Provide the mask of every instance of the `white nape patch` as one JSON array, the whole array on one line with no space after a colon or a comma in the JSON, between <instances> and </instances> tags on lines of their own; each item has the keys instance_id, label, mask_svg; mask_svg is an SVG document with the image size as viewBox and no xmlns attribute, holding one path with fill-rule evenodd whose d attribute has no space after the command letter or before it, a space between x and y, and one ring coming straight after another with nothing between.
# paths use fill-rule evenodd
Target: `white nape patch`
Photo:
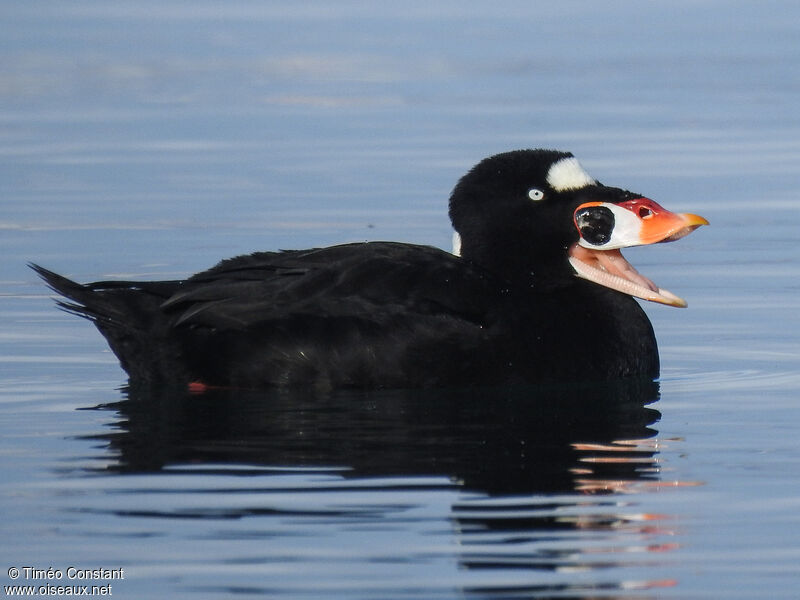
<instances>
[{"instance_id":1,"label":"white nape patch","mask_svg":"<svg viewBox=\"0 0 800 600\"><path fill-rule=\"evenodd\" d=\"M550 168L547 175L547 181L550 186L558 192L577 189L596 184L596 182L582 167L576 158L572 157L566 157L554 163Z\"/></svg>"},{"instance_id":2,"label":"white nape patch","mask_svg":"<svg viewBox=\"0 0 800 600\"><path fill-rule=\"evenodd\" d=\"M452 254L456 256L461 256L461 238L458 232L454 232L452 238Z\"/></svg>"}]
</instances>

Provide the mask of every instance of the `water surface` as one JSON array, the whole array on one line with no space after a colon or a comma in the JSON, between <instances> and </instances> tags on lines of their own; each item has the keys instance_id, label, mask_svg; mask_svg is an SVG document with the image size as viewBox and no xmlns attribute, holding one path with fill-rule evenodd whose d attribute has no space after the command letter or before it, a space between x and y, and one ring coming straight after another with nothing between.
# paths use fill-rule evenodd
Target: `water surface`
<instances>
[{"instance_id":1,"label":"water surface","mask_svg":"<svg viewBox=\"0 0 800 600\"><path fill-rule=\"evenodd\" d=\"M110 582L116 597L469 598L793 598L798 587L800 479L797 231L799 9L792 3L675 2L661 6L629 2L404 3L396 8L365 3L191 3L169 1L128 4L101 2L5 4L0 10L0 393L3 566L125 568L125 580ZM641 271L690 301L687 311L647 305L661 347L662 379L655 385L448 390L435 393L158 395L132 389L99 335L89 324L59 312L25 263L31 260L81 280L121 277L182 277L237 253L384 238L448 247L447 195L458 177L482 156L531 145L571 150L598 180L641 192L671 208L704 214L713 224L678 243L625 253Z\"/></svg>"}]
</instances>

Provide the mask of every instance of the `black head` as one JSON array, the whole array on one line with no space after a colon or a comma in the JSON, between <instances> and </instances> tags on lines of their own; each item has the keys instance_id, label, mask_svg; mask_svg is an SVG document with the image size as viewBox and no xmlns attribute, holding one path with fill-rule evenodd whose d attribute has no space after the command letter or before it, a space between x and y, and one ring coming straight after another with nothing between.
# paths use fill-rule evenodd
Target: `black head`
<instances>
[{"instance_id":1,"label":"black head","mask_svg":"<svg viewBox=\"0 0 800 600\"><path fill-rule=\"evenodd\" d=\"M585 172L571 153L551 150L536 149L507 152L483 160L464 176L454 188L450 201L450 216L461 243L461 255L507 277L516 278L541 273L550 278L560 271L571 277L573 273L567 259L567 249L578 240L579 234L574 222L574 209L589 199L616 203L636 196L622 190L602 186Z\"/></svg>"},{"instance_id":2,"label":"black head","mask_svg":"<svg viewBox=\"0 0 800 600\"><path fill-rule=\"evenodd\" d=\"M627 294L675 306L684 306L685 302L660 288L636 272L621 256L619 248L678 239L708 221L696 215L672 213L649 199L622 189L602 185L586 173L571 153L538 149L507 152L483 160L465 175L454 188L450 200L450 218L460 238L460 254L465 259L478 264L507 280L544 283L574 282L575 275Z\"/></svg>"}]
</instances>

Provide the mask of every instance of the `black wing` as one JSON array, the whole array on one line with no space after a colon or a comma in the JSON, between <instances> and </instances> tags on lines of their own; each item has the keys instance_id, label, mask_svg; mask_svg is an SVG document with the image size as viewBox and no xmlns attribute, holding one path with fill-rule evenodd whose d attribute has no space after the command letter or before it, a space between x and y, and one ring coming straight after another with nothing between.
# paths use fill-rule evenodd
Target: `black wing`
<instances>
[{"instance_id":1,"label":"black wing","mask_svg":"<svg viewBox=\"0 0 800 600\"><path fill-rule=\"evenodd\" d=\"M183 339L184 355L199 379L212 383L248 386L309 384L322 387L355 385L400 387L434 385L463 378L472 361L478 374L488 321L495 305L493 288L482 274L457 257L432 247L373 242L338 246L318 250L263 253L231 259L189 279L161 307L170 316L175 335Z\"/></svg>"},{"instance_id":2,"label":"black wing","mask_svg":"<svg viewBox=\"0 0 800 600\"><path fill-rule=\"evenodd\" d=\"M213 268L195 275L181 284L179 289L162 304L162 308L174 317L173 326L196 326L241 330L293 315L304 314L331 317L358 317L369 319L381 312L405 313L409 316L448 315L479 323L485 318L489 288L483 274L474 270L457 257L433 247L386 242L369 242L302 251L266 252L225 260Z\"/></svg>"},{"instance_id":3,"label":"black wing","mask_svg":"<svg viewBox=\"0 0 800 600\"><path fill-rule=\"evenodd\" d=\"M63 308L93 320L131 377L147 381L199 380L209 384L251 387L304 384L323 386L424 386L466 380L464 374L475 373L476 380L487 367L486 336L497 308L499 289L486 275L461 259L433 247L384 242L373 242L302 251L266 252L226 260L184 281L150 282L113 281L79 284L38 267L37 271L51 287L72 301L60 303Z\"/></svg>"}]
</instances>

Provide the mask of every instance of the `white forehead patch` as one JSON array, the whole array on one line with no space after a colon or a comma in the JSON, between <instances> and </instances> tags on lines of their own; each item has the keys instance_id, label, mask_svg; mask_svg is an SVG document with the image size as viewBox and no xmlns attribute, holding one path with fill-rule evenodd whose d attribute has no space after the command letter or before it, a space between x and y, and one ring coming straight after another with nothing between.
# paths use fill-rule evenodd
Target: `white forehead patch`
<instances>
[{"instance_id":1,"label":"white forehead patch","mask_svg":"<svg viewBox=\"0 0 800 600\"><path fill-rule=\"evenodd\" d=\"M596 184L596 182L582 167L576 158L572 157L566 157L554 163L550 168L547 175L547 181L550 186L558 192L582 188L587 186Z\"/></svg>"}]
</instances>

